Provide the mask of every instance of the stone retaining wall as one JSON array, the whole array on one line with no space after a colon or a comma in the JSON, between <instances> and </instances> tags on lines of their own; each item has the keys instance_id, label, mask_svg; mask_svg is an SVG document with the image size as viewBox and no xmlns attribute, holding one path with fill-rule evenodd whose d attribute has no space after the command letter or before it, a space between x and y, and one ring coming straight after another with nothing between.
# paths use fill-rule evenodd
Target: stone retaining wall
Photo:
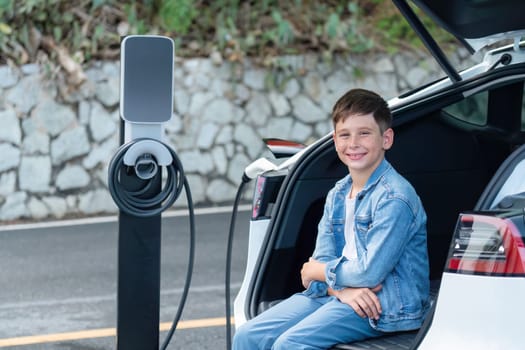
<instances>
[{"instance_id":1,"label":"stone retaining wall","mask_svg":"<svg viewBox=\"0 0 525 350\"><path fill-rule=\"evenodd\" d=\"M260 139L267 137L279 137L307 143L331 131L329 116L332 105L340 95L350 88L361 87L375 90L388 98L442 76L432 59L418 54L397 54L392 56L362 56L338 57L331 62L323 62L316 56L294 56L277 58L272 69L264 69L245 62L241 64L207 59L177 60L175 74L174 116L165 128L166 140L176 151L184 166L196 205L230 204L233 199L245 166L260 156L270 157ZM119 62L98 62L86 70L87 81L76 91L68 91L66 86L52 79L52 73L37 65L18 67L0 66L0 221L5 222L18 219L60 218L73 215L109 214L117 211L107 190L107 165L118 146L119 114ZM452 60L460 65L465 55L458 53Z\"/></svg>"}]
</instances>

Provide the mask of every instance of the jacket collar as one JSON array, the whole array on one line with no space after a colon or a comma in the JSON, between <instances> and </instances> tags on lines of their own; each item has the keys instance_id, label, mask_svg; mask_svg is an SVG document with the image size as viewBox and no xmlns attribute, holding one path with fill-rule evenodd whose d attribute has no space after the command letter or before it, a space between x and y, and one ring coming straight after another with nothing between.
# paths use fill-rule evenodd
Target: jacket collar
<instances>
[{"instance_id":1,"label":"jacket collar","mask_svg":"<svg viewBox=\"0 0 525 350\"><path fill-rule=\"evenodd\" d=\"M365 186L361 192L367 192L371 187L375 186L387 171L392 168L391 164L384 158L381 162L373 172L367 181ZM352 184L351 174L349 174L337 182L336 185L338 191L349 191Z\"/></svg>"}]
</instances>

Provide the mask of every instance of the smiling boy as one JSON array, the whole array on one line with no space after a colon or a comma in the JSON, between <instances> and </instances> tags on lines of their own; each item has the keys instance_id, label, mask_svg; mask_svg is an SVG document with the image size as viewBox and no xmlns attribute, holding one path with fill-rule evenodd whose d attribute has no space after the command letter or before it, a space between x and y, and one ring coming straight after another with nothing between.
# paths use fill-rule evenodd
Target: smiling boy
<instances>
[{"instance_id":1,"label":"smiling boy","mask_svg":"<svg viewBox=\"0 0 525 350\"><path fill-rule=\"evenodd\" d=\"M332 112L334 145L339 158L348 168L350 174L337 182L327 195L323 215L319 224L315 249L311 258L302 266L301 277L305 292L295 294L251 320L236 331L233 350L272 349L327 349L336 344L352 342L383 335L388 332L419 329L427 311L429 289L426 238L426 216L420 200L410 183L396 172L383 155L393 145L394 133L391 127L392 118L387 103L376 93L361 88L349 91L336 102Z\"/></svg>"}]
</instances>

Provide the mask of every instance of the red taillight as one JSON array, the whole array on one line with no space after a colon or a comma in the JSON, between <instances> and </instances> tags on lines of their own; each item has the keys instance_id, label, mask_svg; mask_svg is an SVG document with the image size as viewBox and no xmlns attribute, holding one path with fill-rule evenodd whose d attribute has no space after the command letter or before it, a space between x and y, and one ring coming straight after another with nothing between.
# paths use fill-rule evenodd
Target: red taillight
<instances>
[{"instance_id":1,"label":"red taillight","mask_svg":"<svg viewBox=\"0 0 525 350\"><path fill-rule=\"evenodd\" d=\"M505 276L525 276L525 246L521 235L517 227L509 218L490 216L478 214L461 214L457 223L447 265L448 271L462 273L470 273Z\"/></svg>"},{"instance_id":2,"label":"red taillight","mask_svg":"<svg viewBox=\"0 0 525 350\"><path fill-rule=\"evenodd\" d=\"M258 176L256 180L255 188L254 193L252 205L252 219L255 219L261 216L263 213L261 212L262 208L262 200L265 187L266 179L266 177L262 176Z\"/></svg>"},{"instance_id":3,"label":"red taillight","mask_svg":"<svg viewBox=\"0 0 525 350\"><path fill-rule=\"evenodd\" d=\"M270 218L275 203L281 186L285 177L285 172L272 171L259 175L256 179L252 207L252 220L266 219Z\"/></svg>"}]
</instances>

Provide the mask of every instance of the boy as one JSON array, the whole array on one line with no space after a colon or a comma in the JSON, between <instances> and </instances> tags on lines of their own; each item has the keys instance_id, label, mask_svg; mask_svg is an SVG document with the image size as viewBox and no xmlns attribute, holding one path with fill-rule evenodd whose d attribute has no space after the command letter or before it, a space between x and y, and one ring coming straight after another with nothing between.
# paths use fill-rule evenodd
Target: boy
<instances>
[{"instance_id":1,"label":"boy","mask_svg":"<svg viewBox=\"0 0 525 350\"><path fill-rule=\"evenodd\" d=\"M353 89L342 96L335 104L332 113L335 149L341 161L348 167L349 175L337 182L327 195L324 212L319 224L316 244L313 256L302 266L301 277L305 291L292 296L239 327L234 336L233 350L276 349L327 349L336 344L353 342L382 335L386 332L412 330L420 327L428 308L429 283L426 238L426 215L419 198L410 184L396 172L384 157L385 151L392 147L394 135L391 125L392 117L386 102L376 93L361 89Z\"/></svg>"}]
</instances>

